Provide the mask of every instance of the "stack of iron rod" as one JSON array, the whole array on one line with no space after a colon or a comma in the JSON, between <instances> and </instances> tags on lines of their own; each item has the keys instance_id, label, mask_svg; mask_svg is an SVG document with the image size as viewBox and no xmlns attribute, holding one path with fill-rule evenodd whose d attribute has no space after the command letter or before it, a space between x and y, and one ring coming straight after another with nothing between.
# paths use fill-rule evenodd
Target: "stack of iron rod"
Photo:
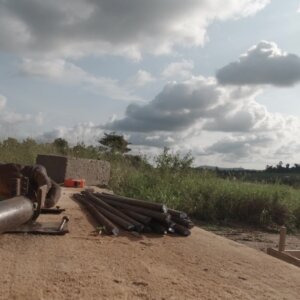
<instances>
[{"instance_id":1,"label":"stack of iron rod","mask_svg":"<svg viewBox=\"0 0 300 300\"><path fill-rule=\"evenodd\" d=\"M155 203L106 193L96 193L90 190L87 190L73 195L74 199L78 201L90 214L94 219L97 225L104 233L111 235L118 235L121 229L132 232L135 234L152 233L163 235L168 233L186 236L190 235L190 230L194 225L186 213L176 210L167 208L164 204Z\"/></svg>"}]
</instances>

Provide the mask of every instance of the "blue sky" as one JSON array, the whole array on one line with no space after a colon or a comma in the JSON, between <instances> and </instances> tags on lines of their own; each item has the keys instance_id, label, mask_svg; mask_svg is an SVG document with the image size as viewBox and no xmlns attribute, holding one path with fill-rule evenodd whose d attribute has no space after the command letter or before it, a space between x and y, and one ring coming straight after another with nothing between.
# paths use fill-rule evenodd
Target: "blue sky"
<instances>
[{"instance_id":1,"label":"blue sky","mask_svg":"<svg viewBox=\"0 0 300 300\"><path fill-rule=\"evenodd\" d=\"M83 141L93 144L104 132L113 131L124 134L133 144L134 151L154 155L166 145L175 151L190 152L196 157L196 164L261 168L267 164L273 164L281 160L292 163L299 162L300 96L300 2L296 0L285 1L275 0L226 0L190 0L186 1L172 0L159 1L113 0L109 2L98 0L66 0L63 4L57 0L49 2L40 0L0 0L0 134L2 139L11 136L22 138L29 136L45 141L60 137L66 138L72 143Z\"/></svg>"}]
</instances>

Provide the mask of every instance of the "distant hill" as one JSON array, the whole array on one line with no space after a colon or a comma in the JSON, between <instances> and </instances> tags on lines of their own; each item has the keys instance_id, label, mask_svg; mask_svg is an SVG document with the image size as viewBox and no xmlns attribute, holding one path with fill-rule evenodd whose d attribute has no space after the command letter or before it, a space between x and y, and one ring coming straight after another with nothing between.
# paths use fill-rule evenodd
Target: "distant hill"
<instances>
[{"instance_id":1,"label":"distant hill","mask_svg":"<svg viewBox=\"0 0 300 300\"><path fill-rule=\"evenodd\" d=\"M226 168L214 166L202 165L204 166L199 166L195 168L200 169L214 170L216 169L226 171L244 171L248 170L241 167L237 168Z\"/></svg>"}]
</instances>

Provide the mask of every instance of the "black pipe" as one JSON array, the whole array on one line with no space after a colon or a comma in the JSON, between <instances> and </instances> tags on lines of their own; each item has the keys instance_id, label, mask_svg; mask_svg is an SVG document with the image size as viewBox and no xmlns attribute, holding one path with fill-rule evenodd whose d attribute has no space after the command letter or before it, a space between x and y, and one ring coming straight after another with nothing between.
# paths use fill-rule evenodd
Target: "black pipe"
<instances>
[{"instance_id":1,"label":"black pipe","mask_svg":"<svg viewBox=\"0 0 300 300\"><path fill-rule=\"evenodd\" d=\"M122 227L123 229L128 230L130 231L135 229L135 227L134 225L130 223L118 216L114 214L102 207L98 205L95 205L96 209L106 217L114 223Z\"/></svg>"},{"instance_id":2,"label":"black pipe","mask_svg":"<svg viewBox=\"0 0 300 300\"><path fill-rule=\"evenodd\" d=\"M189 236L191 234L190 230L189 230L185 227L179 224L176 224L172 227L175 231L175 233L185 236Z\"/></svg>"},{"instance_id":3,"label":"black pipe","mask_svg":"<svg viewBox=\"0 0 300 300\"><path fill-rule=\"evenodd\" d=\"M140 213L142 214L161 221L170 221L171 217L169 214L164 213L147 209L141 207L137 207L132 205L125 204L102 196L101 199L107 203L115 207L122 208Z\"/></svg>"},{"instance_id":4,"label":"black pipe","mask_svg":"<svg viewBox=\"0 0 300 300\"><path fill-rule=\"evenodd\" d=\"M167 209L166 205L158 203L145 201L127 197L106 193L97 193L100 197L102 196L108 198L106 199L110 199L122 202L123 203L131 205L138 206L149 209L154 210L161 212L167 213Z\"/></svg>"},{"instance_id":5,"label":"black pipe","mask_svg":"<svg viewBox=\"0 0 300 300\"><path fill-rule=\"evenodd\" d=\"M167 213L169 213L172 217L176 217L182 219L188 218L187 214L184 212L173 209L169 209L168 207Z\"/></svg>"},{"instance_id":6,"label":"black pipe","mask_svg":"<svg viewBox=\"0 0 300 300\"><path fill-rule=\"evenodd\" d=\"M121 208L120 210L127 215L131 217L141 223L145 225L148 225L150 223L151 219L152 218L141 214L134 211L132 211L128 209Z\"/></svg>"},{"instance_id":7,"label":"black pipe","mask_svg":"<svg viewBox=\"0 0 300 300\"><path fill-rule=\"evenodd\" d=\"M118 235L119 234L119 230L117 226L114 224L102 214L101 214L93 204L85 200L83 196L79 194L75 194L74 193L73 198L82 204L89 212L97 222L98 224L104 227L104 231L108 234Z\"/></svg>"},{"instance_id":8,"label":"black pipe","mask_svg":"<svg viewBox=\"0 0 300 300\"><path fill-rule=\"evenodd\" d=\"M194 227L194 223L189 219L187 218L188 219L183 219L175 217L172 216L171 218L172 222L173 220L174 222L186 227L186 228L191 229Z\"/></svg>"},{"instance_id":9,"label":"black pipe","mask_svg":"<svg viewBox=\"0 0 300 300\"><path fill-rule=\"evenodd\" d=\"M152 220L149 225L153 232L155 233L164 235L167 234L168 230L168 227L165 226L158 222L154 220Z\"/></svg>"},{"instance_id":10,"label":"black pipe","mask_svg":"<svg viewBox=\"0 0 300 300\"><path fill-rule=\"evenodd\" d=\"M134 220L115 208L111 206L104 201L98 197L97 197L90 192L88 191L84 191L80 193L90 200L95 204L98 206L100 206L117 216L136 226L138 228L136 228L138 231L141 225L141 224L135 221Z\"/></svg>"}]
</instances>

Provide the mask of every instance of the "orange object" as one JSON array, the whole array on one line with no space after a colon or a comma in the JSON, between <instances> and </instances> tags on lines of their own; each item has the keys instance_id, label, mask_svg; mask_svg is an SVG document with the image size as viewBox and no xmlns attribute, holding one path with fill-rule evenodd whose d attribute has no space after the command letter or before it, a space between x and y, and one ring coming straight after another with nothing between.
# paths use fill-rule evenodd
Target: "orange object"
<instances>
[{"instance_id":1,"label":"orange object","mask_svg":"<svg viewBox=\"0 0 300 300\"><path fill-rule=\"evenodd\" d=\"M85 186L85 179L75 179L69 178L64 180L64 186L67 187L84 188Z\"/></svg>"}]
</instances>

